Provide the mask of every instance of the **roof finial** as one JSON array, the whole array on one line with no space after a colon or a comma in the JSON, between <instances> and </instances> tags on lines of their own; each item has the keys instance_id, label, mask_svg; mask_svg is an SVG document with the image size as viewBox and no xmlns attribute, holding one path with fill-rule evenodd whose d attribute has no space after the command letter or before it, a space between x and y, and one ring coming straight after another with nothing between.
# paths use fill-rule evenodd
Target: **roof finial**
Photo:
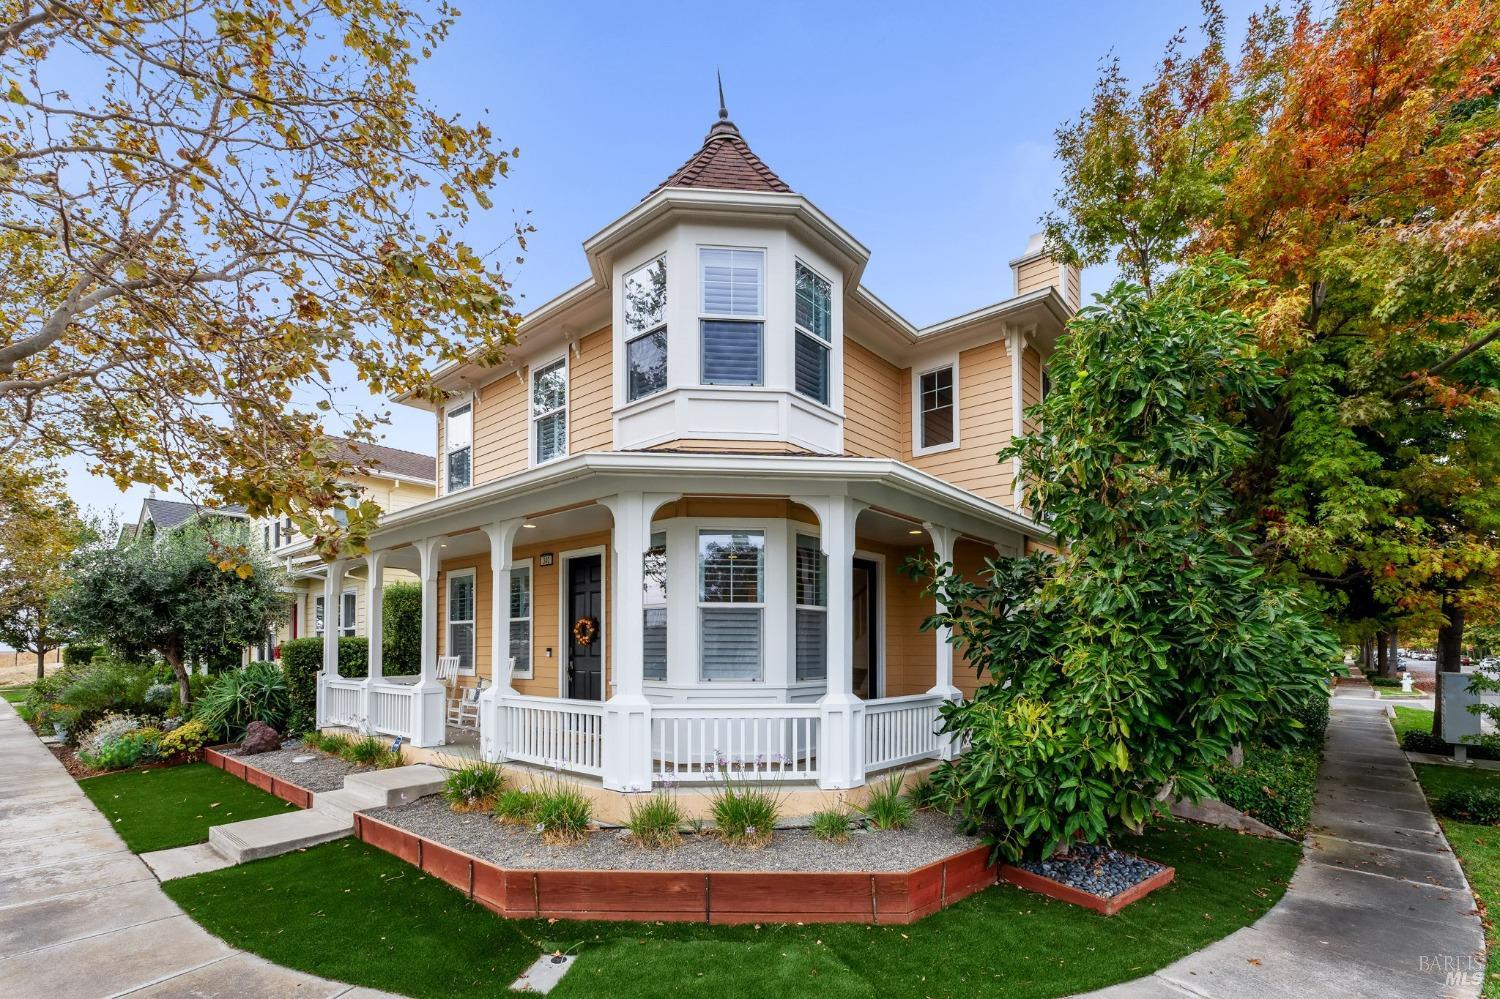
<instances>
[{"instance_id":1,"label":"roof finial","mask_svg":"<svg viewBox=\"0 0 1500 999\"><path fill-rule=\"evenodd\" d=\"M718 116L721 121L728 121L728 114L723 91L721 72L716 67L716 77L718 85L719 107Z\"/></svg>"}]
</instances>

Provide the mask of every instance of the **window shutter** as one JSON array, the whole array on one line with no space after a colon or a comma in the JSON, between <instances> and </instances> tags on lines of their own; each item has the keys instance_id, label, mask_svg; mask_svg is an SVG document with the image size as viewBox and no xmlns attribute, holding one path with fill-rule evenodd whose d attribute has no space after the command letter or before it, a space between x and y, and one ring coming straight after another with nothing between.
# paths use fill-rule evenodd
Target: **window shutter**
<instances>
[{"instance_id":1,"label":"window shutter","mask_svg":"<svg viewBox=\"0 0 1500 999\"><path fill-rule=\"evenodd\" d=\"M761 673L761 610L757 608L726 607L706 607L702 609L702 676L704 680L759 680Z\"/></svg>"},{"instance_id":2,"label":"window shutter","mask_svg":"<svg viewBox=\"0 0 1500 999\"><path fill-rule=\"evenodd\" d=\"M763 265L763 254L758 250L712 249L705 248L700 251L702 312L707 315L748 316L761 316L761 277Z\"/></svg>"},{"instance_id":3,"label":"window shutter","mask_svg":"<svg viewBox=\"0 0 1500 999\"><path fill-rule=\"evenodd\" d=\"M830 348L799 332L795 338L795 388L798 393L827 405L829 401Z\"/></svg>"}]
</instances>

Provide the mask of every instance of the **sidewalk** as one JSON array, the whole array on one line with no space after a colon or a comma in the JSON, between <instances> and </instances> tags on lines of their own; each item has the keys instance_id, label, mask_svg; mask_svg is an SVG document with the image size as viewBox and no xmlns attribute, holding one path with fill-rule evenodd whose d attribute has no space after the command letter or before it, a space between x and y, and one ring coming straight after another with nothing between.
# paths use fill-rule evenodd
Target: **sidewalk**
<instances>
[{"instance_id":1,"label":"sidewalk","mask_svg":"<svg viewBox=\"0 0 1500 999\"><path fill-rule=\"evenodd\" d=\"M298 996L310 999L371 999L382 994L288 970L232 948L203 930L163 893L145 863L129 852L108 822L8 704L0 700L0 854L0 995L22 999L99 999L104 996L257 998Z\"/></svg>"},{"instance_id":2,"label":"sidewalk","mask_svg":"<svg viewBox=\"0 0 1500 999\"><path fill-rule=\"evenodd\" d=\"M1340 683L1335 699L1304 858L1283 899L1256 923L1145 978L1090 994L1105 999L1156 997L1239 999L1442 997L1469 999L1479 995L1484 967L1484 933L1462 870L1443 838L1384 714L1384 703L1369 697L1368 685Z\"/></svg>"}]
</instances>

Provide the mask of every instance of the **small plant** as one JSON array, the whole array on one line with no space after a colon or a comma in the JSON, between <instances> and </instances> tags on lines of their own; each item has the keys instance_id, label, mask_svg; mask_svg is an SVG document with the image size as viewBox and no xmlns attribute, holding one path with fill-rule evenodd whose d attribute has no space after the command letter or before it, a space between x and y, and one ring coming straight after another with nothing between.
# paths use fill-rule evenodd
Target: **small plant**
<instances>
[{"instance_id":1,"label":"small plant","mask_svg":"<svg viewBox=\"0 0 1500 999\"><path fill-rule=\"evenodd\" d=\"M171 683L157 682L152 684L146 689L143 699L146 707L154 712L163 713L170 709L173 704L178 702L177 687Z\"/></svg>"},{"instance_id":2,"label":"small plant","mask_svg":"<svg viewBox=\"0 0 1500 999\"><path fill-rule=\"evenodd\" d=\"M98 756L108 744L115 742L128 733L136 731L144 726L140 718L128 714L110 713L99 718L78 740L79 756Z\"/></svg>"},{"instance_id":3,"label":"small plant","mask_svg":"<svg viewBox=\"0 0 1500 999\"><path fill-rule=\"evenodd\" d=\"M586 836L591 819L591 811L588 799L577 787L557 781L550 784L534 794L530 819L544 842L555 844L569 844L581 842Z\"/></svg>"},{"instance_id":4,"label":"small plant","mask_svg":"<svg viewBox=\"0 0 1500 999\"><path fill-rule=\"evenodd\" d=\"M1409 730L1402 734L1401 746L1404 751L1440 755L1452 755L1452 748L1440 737L1430 731L1418 730Z\"/></svg>"},{"instance_id":5,"label":"small plant","mask_svg":"<svg viewBox=\"0 0 1500 999\"><path fill-rule=\"evenodd\" d=\"M211 733L203 722L195 719L173 728L162 736L160 744L160 751L164 758L180 754L193 755L199 754L211 737Z\"/></svg>"},{"instance_id":6,"label":"small plant","mask_svg":"<svg viewBox=\"0 0 1500 999\"><path fill-rule=\"evenodd\" d=\"M949 813L952 809L952 803L945 788L941 787L929 777L923 777L909 788L908 797L917 808Z\"/></svg>"},{"instance_id":7,"label":"small plant","mask_svg":"<svg viewBox=\"0 0 1500 999\"><path fill-rule=\"evenodd\" d=\"M504 790L505 779L499 765L483 760L469 760L462 763L446 778L443 795L452 810L458 812L488 811L493 807L497 797Z\"/></svg>"},{"instance_id":8,"label":"small plant","mask_svg":"<svg viewBox=\"0 0 1500 999\"><path fill-rule=\"evenodd\" d=\"M233 670L217 676L196 703L194 714L210 727L230 740L242 738L249 722L259 720L281 731L285 729L290 710L290 703L285 677L279 667L266 663L254 663L241 669Z\"/></svg>"},{"instance_id":9,"label":"small plant","mask_svg":"<svg viewBox=\"0 0 1500 999\"><path fill-rule=\"evenodd\" d=\"M896 830L908 828L914 819L915 807L911 799L902 793L904 771L887 778L870 791L864 810L872 825L881 830Z\"/></svg>"},{"instance_id":10,"label":"small plant","mask_svg":"<svg viewBox=\"0 0 1500 999\"><path fill-rule=\"evenodd\" d=\"M351 763L383 769L391 768L400 764L400 756L392 752L383 741L372 734L366 734L344 739L338 754Z\"/></svg>"},{"instance_id":11,"label":"small plant","mask_svg":"<svg viewBox=\"0 0 1500 999\"><path fill-rule=\"evenodd\" d=\"M843 843L848 841L848 835L853 817L847 808L841 806L835 809L824 810L816 812L811 816L810 827L813 835L822 840L835 843Z\"/></svg>"},{"instance_id":12,"label":"small plant","mask_svg":"<svg viewBox=\"0 0 1500 999\"><path fill-rule=\"evenodd\" d=\"M535 803L535 794L528 788L509 788L500 792L494 803L493 814L497 820L505 824L526 824L530 819Z\"/></svg>"},{"instance_id":13,"label":"small plant","mask_svg":"<svg viewBox=\"0 0 1500 999\"><path fill-rule=\"evenodd\" d=\"M681 841L680 828L682 821L681 811L674 797L664 792L658 792L638 803L634 799L630 802L627 826L634 842L641 846L651 848L668 848L677 846Z\"/></svg>"},{"instance_id":14,"label":"small plant","mask_svg":"<svg viewBox=\"0 0 1500 999\"><path fill-rule=\"evenodd\" d=\"M97 751L80 751L79 758L91 768L101 770L115 770L126 769L155 758L158 754L159 730L144 728L131 731L104 743Z\"/></svg>"},{"instance_id":15,"label":"small plant","mask_svg":"<svg viewBox=\"0 0 1500 999\"><path fill-rule=\"evenodd\" d=\"M775 824L780 817L782 801L779 795L761 784L753 782L736 770L725 766L723 759L719 761L720 776L711 797L711 810L719 836L728 843L754 849L762 848L772 841Z\"/></svg>"},{"instance_id":16,"label":"small plant","mask_svg":"<svg viewBox=\"0 0 1500 999\"><path fill-rule=\"evenodd\" d=\"M1475 824L1493 825L1500 822L1500 790L1480 787L1468 787L1449 790L1438 797L1434 804L1434 812L1443 817Z\"/></svg>"}]
</instances>

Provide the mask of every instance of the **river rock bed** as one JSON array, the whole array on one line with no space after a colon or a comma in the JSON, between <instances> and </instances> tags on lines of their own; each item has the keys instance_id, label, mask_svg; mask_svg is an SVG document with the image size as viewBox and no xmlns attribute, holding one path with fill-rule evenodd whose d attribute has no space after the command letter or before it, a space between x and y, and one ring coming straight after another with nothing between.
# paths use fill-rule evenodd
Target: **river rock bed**
<instances>
[{"instance_id":1,"label":"river rock bed","mask_svg":"<svg viewBox=\"0 0 1500 999\"><path fill-rule=\"evenodd\" d=\"M1080 844L1073 847L1067 856L1056 856L1044 861L1023 861L1015 865L1022 869L1105 899L1112 898L1164 870L1164 865L1104 846Z\"/></svg>"},{"instance_id":2,"label":"river rock bed","mask_svg":"<svg viewBox=\"0 0 1500 999\"><path fill-rule=\"evenodd\" d=\"M296 740L284 741L281 749L264 753L242 755L238 748L222 750L225 754L309 791L316 792L335 790L343 787L344 778L350 774L371 771L371 767L352 764L340 758L304 746Z\"/></svg>"}]
</instances>

